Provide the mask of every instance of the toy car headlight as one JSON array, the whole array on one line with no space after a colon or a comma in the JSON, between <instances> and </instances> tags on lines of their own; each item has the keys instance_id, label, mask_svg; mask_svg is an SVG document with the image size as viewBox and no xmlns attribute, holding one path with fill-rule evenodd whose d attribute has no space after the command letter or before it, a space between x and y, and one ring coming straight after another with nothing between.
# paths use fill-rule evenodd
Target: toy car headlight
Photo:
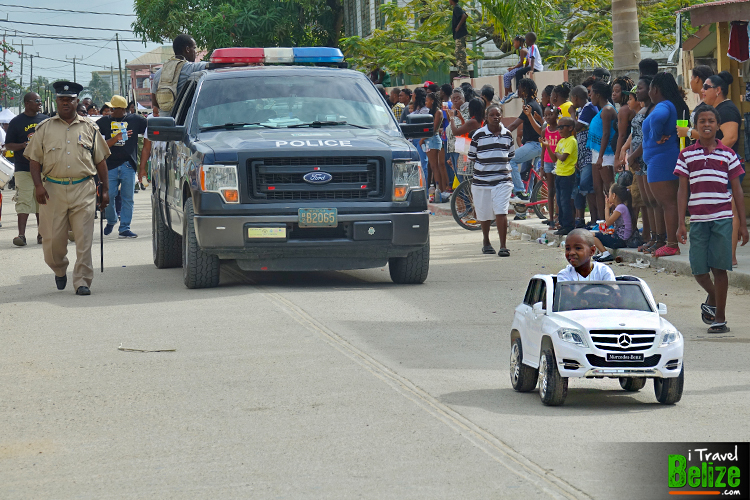
<instances>
[{"instance_id":1,"label":"toy car headlight","mask_svg":"<svg viewBox=\"0 0 750 500\"><path fill-rule=\"evenodd\" d=\"M579 330L570 328L561 328L557 330L558 335L563 341L571 343L576 345L580 347L588 347L588 345L584 338L583 332Z\"/></svg>"},{"instance_id":2,"label":"toy car headlight","mask_svg":"<svg viewBox=\"0 0 750 500\"><path fill-rule=\"evenodd\" d=\"M421 189L424 189L424 184L423 173L420 162L393 162L393 201L406 201L409 192Z\"/></svg>"},{"instance_id":3,"label":"toy car headlight","mask_svg":"<svg viewBox=\"0 0 750 500\"><path fill-rule=\"evenodd\" d=\"M662 331L662 339L660 347L666 346L676 342L681 338L680 332L674 329L667 329Z\"/></svg>"}]
</instances>

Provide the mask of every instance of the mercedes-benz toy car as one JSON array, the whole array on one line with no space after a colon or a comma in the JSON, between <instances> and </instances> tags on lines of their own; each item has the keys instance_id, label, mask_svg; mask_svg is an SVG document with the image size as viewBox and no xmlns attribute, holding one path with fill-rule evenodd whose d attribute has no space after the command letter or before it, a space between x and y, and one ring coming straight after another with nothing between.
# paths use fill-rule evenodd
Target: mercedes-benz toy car
<instances>
[{"instance_id":1,"label":"mercedes-benz toy car","mask_svg":"<svg viewBox=\"0 0 750 500\"><path fill-rule=\"evenodd\" d=\"M617 378L625 391L637 391L644 387L647 378L653 379L656 398L662 404L674 404L681 399L684 378L682 334L662 316L667 312L666 304L656 303L646 282L634 276L618 276L615 281L571 281L557 282L556 275L536 275L531 279L521 304L516 307L511 332L510 378L513 388L520 392L533 391L539 381L542 404L551 406L563 404L567 394L569 378Z\"/></svg>"}]
</instances>

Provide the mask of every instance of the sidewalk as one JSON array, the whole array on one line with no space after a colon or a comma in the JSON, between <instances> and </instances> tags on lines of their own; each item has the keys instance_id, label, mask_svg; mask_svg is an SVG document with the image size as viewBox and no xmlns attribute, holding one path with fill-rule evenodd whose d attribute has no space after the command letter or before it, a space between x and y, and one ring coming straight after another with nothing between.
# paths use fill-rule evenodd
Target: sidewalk
<instances>
[{"instance_id":1,"label":"sidewalk","mask_svg":"<svg viewBox=\"0 0 750 500\"><path fill-rule=\"evenodd\" d=\"M612 251L615 257L621 257L623 262L634 263L641 259L644 266L659 270L663 269L666 272L672 272L692 277L689 261L689 244L686 245L680 245L681 254L677 256L656 258L639 252L635 249L621 249ZM750 290L750 242L746 246L738 246L737 252L738 266L729 274L729 285ZM553 235L547 225L541 223L535 216L530 214L527 220L519 221L510 220L510 231L515 230L522 234L529 234L532 242L545 234L550 241L560 242L562 237ZM452 217L450 203L435 204L429 202L428 209L436 215Z\"/></svg>"}]
</instances>

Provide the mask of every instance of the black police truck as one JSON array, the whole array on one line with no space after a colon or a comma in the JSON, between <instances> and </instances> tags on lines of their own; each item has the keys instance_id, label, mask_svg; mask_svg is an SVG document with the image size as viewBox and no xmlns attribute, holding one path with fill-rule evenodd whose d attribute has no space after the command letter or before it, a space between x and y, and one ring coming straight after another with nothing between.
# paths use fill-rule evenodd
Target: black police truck
<instances>
[{"instance_id":1,"label":"black police truck","mask_svg":"<svg viewBox=\"0 0 750 500\"><path fill-rule=\"evenodd\" d=\"M216 49L211 61L236 65L193 73L180 92L170 115L148 119L148 138L154 142L151 154L153 253L156 268L183 267L184 283L189 289L218 286L221 261L234 261L240 269L250 271L309 271L372 268L388 264L392 280L397 283L423 283L429 268L429 221L425 183L415 147L408 139L433 135L431 115L410 115L410 123L399 126L382 96L362 73L325 64L344 60L338 49Z\"/></svg>"}]
</instances>

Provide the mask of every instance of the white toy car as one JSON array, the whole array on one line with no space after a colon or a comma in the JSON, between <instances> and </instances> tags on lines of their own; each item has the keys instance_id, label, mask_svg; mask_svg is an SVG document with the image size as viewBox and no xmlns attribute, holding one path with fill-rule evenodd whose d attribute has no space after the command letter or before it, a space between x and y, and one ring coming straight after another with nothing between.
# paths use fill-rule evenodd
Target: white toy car
<instances>
[{"instance_id":1,"label":"white toy car","mask_svg":"<svg viewBox=\"0 0 750 500\"><path fill-rule=\"evenodd\" d=\"M636 276L620 276L614 281L573 281L557 282L555 275L536 275L530 281L523 302L516 308L511 333L510 377L514 390L521 392L533 391L539 381L542 404L561 405L566 398L569 378L617 378L625 391L639 391L649 378L654 379L654 389L657 400L664 404L674 404L681 399L684 379L682 334L670 323L661 317L667 311L666 304L656 304L648 285Z\"/></svg>"}]
</instances>

